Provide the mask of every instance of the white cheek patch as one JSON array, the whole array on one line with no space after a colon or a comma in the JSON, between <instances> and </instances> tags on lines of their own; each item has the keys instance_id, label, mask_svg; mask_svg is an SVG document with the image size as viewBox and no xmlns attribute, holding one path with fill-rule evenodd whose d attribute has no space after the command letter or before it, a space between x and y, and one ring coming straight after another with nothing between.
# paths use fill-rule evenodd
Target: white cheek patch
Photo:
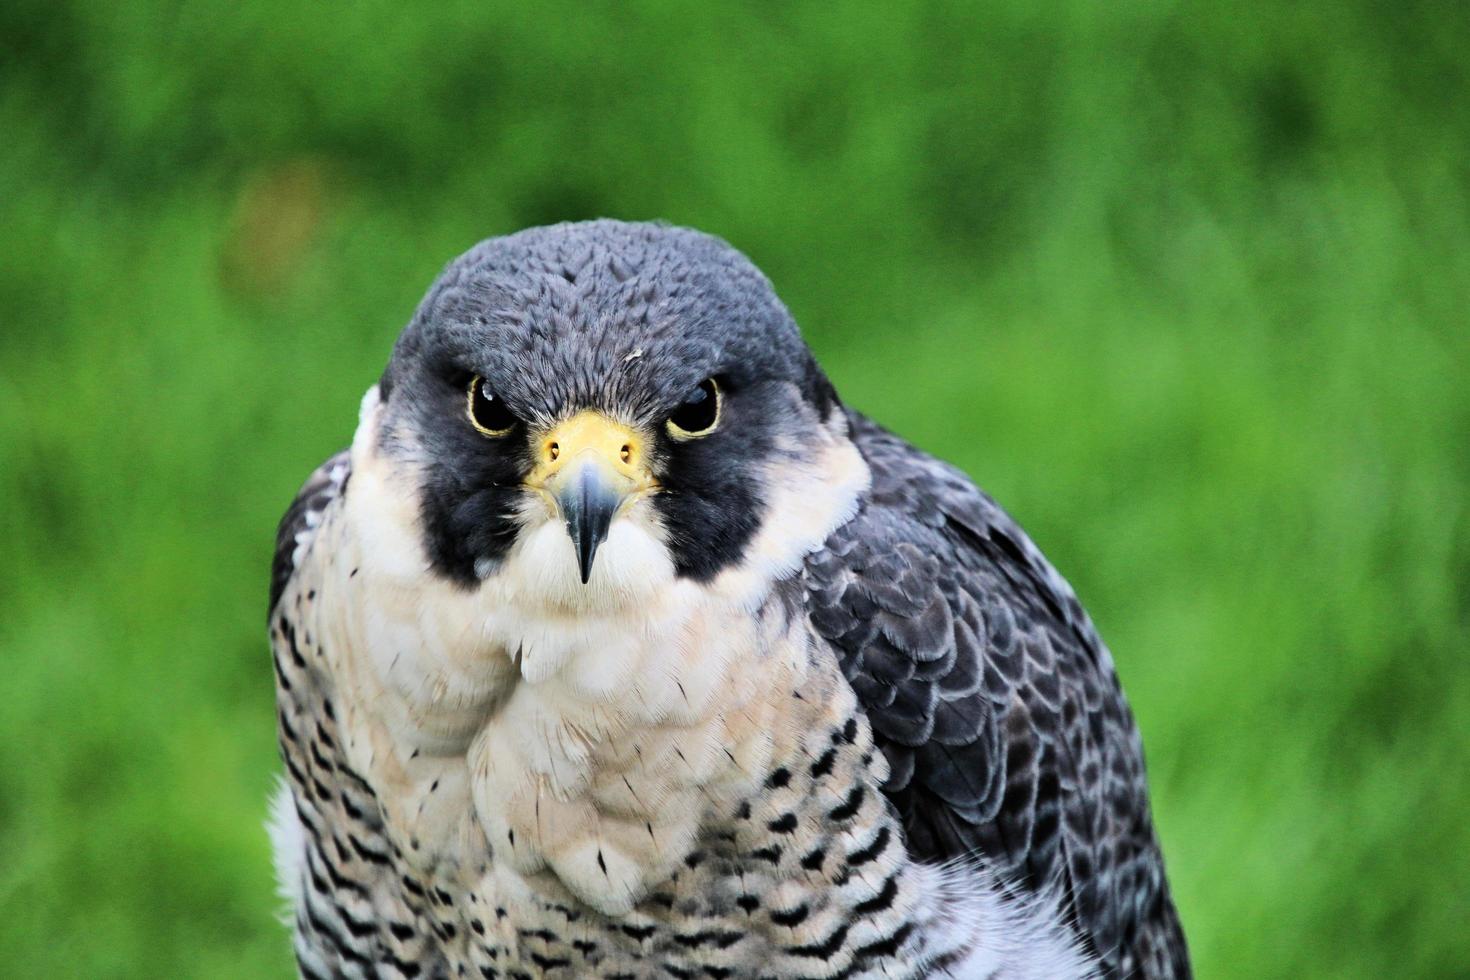
<instances>
[{"instance_id":1,"label":"white cheek patch","mask_svg":"<svg viewBox=\"0 0 1470 980\"><path fill-rule=\"evenodd\" d=\"M806 556L820 548L831 533L855 514L860 496L869 487L871 476L865 460L846 436L845 420L836 430L826 429L817 447L785 446L778 460L766 468L763 477L768 497L764 520L739 564L722 572L711 585L711 589L732 603L747 609L756 609L774 582L793 574Z\"/></svg>"}]
</instances>

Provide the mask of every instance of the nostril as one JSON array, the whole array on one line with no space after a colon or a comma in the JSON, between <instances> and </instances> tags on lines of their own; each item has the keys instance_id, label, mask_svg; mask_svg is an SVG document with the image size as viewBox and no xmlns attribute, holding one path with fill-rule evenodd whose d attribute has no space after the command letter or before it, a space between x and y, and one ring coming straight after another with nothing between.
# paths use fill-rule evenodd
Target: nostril
<instances>
[{"instance_id":1,"label":"nostril","mask_svg":"<svg viewBox=\"0 0 1470 980\"><path fill-rule=\"evenodd\" d=\"M559 455L559 446L557 442L551 442L548 447L549 458L552 460L556 460Z\"/></svg>"},{"instance_id":2,"label":"nostril","mask_svg":"<svg viewBox=\"0 0 1470 980\"><path fill-rule=\"evenodd\" d=\"M626 463L630 461L632 453L631 446L625 443L621 448L620 455L621 460Z\"/></svg>"}]
</instances>

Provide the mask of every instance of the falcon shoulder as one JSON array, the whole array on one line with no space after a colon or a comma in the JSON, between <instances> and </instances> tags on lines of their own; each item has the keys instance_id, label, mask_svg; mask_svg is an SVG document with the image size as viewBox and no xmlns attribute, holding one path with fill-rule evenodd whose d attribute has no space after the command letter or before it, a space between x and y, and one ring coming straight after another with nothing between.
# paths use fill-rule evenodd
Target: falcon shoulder
<instances>
[{"instance_id":1,"label":"falcon shoulder","mask_svg":"<svg viewBox=\"0 0 1470 980\"><path fill-rule=\"evenodd\" d=\"M345 492L351 472L350 450L344 449L330 457L312 472L286 511L278 527L272 566L268 611L273 612L316 531L328 506Z\"/></svg>"},{"instance_id":2,"label":"falcon shoulder","mask_svg":"<svg viewBox=\"0 0 1470 980\"><path fill-rule=\"evenodd\" d=\"M858 512L806 561L807 609L815 631L833 644L844 673L863 706L892 770L884 789L902 819L911 853L928 863L978 859L1022 893L1056 891L1064 913L1109 976L1188 977L1187 956L1150 815L1140 738L1114 672L1111 657L1073 593L1011 518L960 473L853 412L853 438L872 470L872 485Z\"/></svg>"}]
</instances>

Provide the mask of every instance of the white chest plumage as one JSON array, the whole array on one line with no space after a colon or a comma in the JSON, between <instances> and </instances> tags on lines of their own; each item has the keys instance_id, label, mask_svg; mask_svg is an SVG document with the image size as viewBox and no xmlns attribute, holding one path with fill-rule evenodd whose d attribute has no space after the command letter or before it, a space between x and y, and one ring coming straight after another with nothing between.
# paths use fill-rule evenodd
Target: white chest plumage
<instances>
[{"instance_id":1,"label":"white chest plumage","mask_svg":"<svg viewBox=\"0 0 1470 980\"><path fill-rule=\"evenodd\" d=\"M690 851L703 813L758 789L773 756L794 738L791 692L802 686L811 663L808 630L770 591L849 513L867 480L866 466L851 445L834 437L827 458L790 465L769 522L741 566L704 585L676 577L649 500L641 500L613 524L588 584L579 580L571 541L552 514L525 513L525 528L504 563L469 590L433 576L418 535L414 488L375 451L374 399L370 394L353 454L353 475L331 564L339 582L323 590L323 614L335 622L334 674L352 689L348 726L359 762L389 790L404 851L427 869L484 862L486 843L505 867L524 877L549 869L578 899L607 914L625 914Z\"/></svg>"},{"instance_id":2,"label":"white chest plumage","mask_svg":"<svg viewBox=\"0 0 1470 980\"><path fill-rule=\"evenodd\" d=\"M765 521L741 565L704 584L676 578L649 502L640 502L613 525L588 584L579 581L571 541L550 514L525 513L525 528L505 561L470 590L433 575L422 546L411 474L377 455L376 396L370 391L353 453L350 491L330 509L287 597L314 596L304 621L331 676L343 753L375 790L392 849L415 874L466 898L474 923L503 917L509 946L559 904L588 908L611 920L637 924L650 893L684 872L686 890L730 887L719 876L689 882L708 823L725 820L731 843L776 854L762 883L740 876L741 886L784 909L829 908L785 929L789 943L766 950L813 948L842 934L841 957L900 936L899 955L945 958L950 975L1079 976L1083 967L1048 905L1016 906L975 868L935 869L907 862L878 790L886 770L831 655L812 640L800 609L781 584L850 512L868 479L863 459L837 432L821 457L789 461ZM831 848L864 865L851 882L849 872L811 859ZM881 902L886 912L847 929L844 911ZM728 820L731 812L783 844L765 848ZM288 825L277 846L301 847ZM812 887L848 895L830 903ZM849 808L839 829L829 819Z\"/></svg>"}]
</instances>

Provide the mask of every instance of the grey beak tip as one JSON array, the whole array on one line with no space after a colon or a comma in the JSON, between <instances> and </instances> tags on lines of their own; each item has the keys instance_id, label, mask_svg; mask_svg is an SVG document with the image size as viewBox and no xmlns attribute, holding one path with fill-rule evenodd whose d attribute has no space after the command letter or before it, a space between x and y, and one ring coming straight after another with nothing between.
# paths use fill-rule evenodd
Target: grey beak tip
<instances>
[{"instance_id":1,"label":"grey beak tip","mask_svg":"<svg viewBox=\"0 0 1470 980\"><path fill-rule=\"evenodd\" d=\"M567 530L576 550L580 578L583 585L589 582L596 552L607 536L613 516L621 501L620 495L604 484L595 472L589 469L582 472L558 497L565 518Z\"/></svg>"},{"instance_id":2,"label":"grey beak tip","mask_svg":"<svg viewBox=\"0 0 1470 980\"><path fill-rule=\"evenodd\" d=\"M601 537L595 534L596 515L589 514L578 522L578 526L572 531L576 545L578 565L581 582L585 585L589 580L596 551L601 542Z\"/></svg>"}]
</instances>

